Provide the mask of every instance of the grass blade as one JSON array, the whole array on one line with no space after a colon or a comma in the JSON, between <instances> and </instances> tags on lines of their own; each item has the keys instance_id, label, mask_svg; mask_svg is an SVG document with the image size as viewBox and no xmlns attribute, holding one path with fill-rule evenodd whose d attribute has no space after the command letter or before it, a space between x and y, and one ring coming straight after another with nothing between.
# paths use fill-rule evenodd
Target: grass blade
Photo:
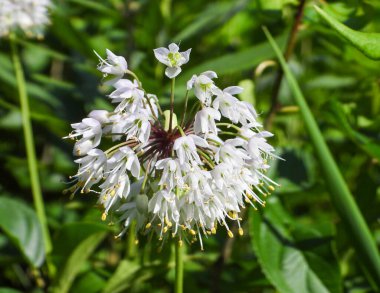
<instances>
[{"instance_id":1,"label":"grass blade","mask_svg":"<svg viewBox=\"0 0 380 293\"><path fill-rule=\"evenodd\" d=\"M336 209L351 236L353 244L356 248L371 283L376 289L380 281L380 258L374 240L366 223L351 193L346 184L334 159L325 141L314 117L308 106L296 80L286 63L280 50L276 43L267 29L263 28L264 32L267 37L279 60L295 100L300 109L303 120L308 131L324 174L326 183L329 190L332 201Z\"/></svg>"}]
</instances>

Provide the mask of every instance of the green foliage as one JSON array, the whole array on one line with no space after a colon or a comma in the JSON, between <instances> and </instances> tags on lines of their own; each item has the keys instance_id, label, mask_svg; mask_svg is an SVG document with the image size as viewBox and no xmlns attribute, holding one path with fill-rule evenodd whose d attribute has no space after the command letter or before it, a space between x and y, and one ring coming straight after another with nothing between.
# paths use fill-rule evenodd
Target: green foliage
<instances>
[{"instance_id":1,"label":"green foliage","mask_svg":"<svg viewBox=\"0 0 380 293\"><path fill-rule=\"evenodd\" d=\"M97 210L96 194L83 194L72 198L61 193L76 170L70 142L62 139L70 130L70 123L77 122L93 109L109 109L108 88L100 85L101 75L95 70L98 61L93 49L104 57L106 48L126 57L129 67L138 74L147 91L157 93L165 111L170 98L170 83L164 76L163 68L154 60L152 49L177 41L182 49L192 48L190 60L176 80L176 115L182 117L186 81L193 75L209 69L218 73L217 84L222 88L235 83L246 89L238 98L254 103L262 121L275 135L270 141L286 161L276 160L269 162L272 166L270 177L281 184L268 198L266 208L254 213L247 207L250 219L241 223L245 235L228 240L221 228L215 236L204 239L205 252L197 246L186 243L187 252L184 256L184 292L373 292L374 285L368 269L377 265L373 250L380 247L380 225L378 220L380 207L380 99L378 35L380 31L380 5L375 1L324 1L323 10L314 8L315 1L307 1L288 64L310 111L294 100L294 85L283 80L278 95L279 106L270 124L267 120L272 104L272 92L279 67L274 61L276 56L262 31L262 26L267 26L283 53L286 48L300 1L286 0L194 1L134 1L111 0L105 1L69 0L56 2L43 40L17 39L26 80L38 167L53 251L45 256L40 226L32 209L33 201L22 132L22 119L8 40L2 38L0 44L0 274L0 292L172 292L174 284L174 250L171 243L163 244L140 235L127 234L117 240L113 237L120 232L122 223L109 227L101 221L101 212ZM315 148L316 138L310 136L310 119L314 120L335 162L336 167L324 167L321 163L321 147ZM358 210L341 215L351 201L344 199L336 202L336 193L349 189L366 222L357 219ZM340 171L347 187L330 187L342 182L333 174L326 176L326 169ZM367 254L372 253L371 261L363 255L363 249L353 243L365 242ZM356 232L346 227L347 217L357 227ZM196 99L189 95L189 110Z\"/></svg>"},{"instance_id":2,"label":"green foliage","mask_svg":"<svg viewBox=\"0 0 380 293\"><path fill-rule=\"evenodd\" d=\"M0 197L0 227L1 229L17 247L24 257L26 261L30 263L34 267L40 267L43 263L45 259L45 248L42 239L42 230L35 212L28 206L18 200L2 196L4 197Z\"/></svg>"},{"instance_id":3,"label":"green foliage","mask_svg":"<svg viewBox=\"0 0 380 293\"><path fill-rule=\"evenodd\" d=\"M376 60L380 60L380 33L364 33L355 31L342 24L329 15L321 9L315 5L315 8L319 14L324 20L328 22L330 26L334 28L336 32L359 50L365 55L369 58Z\"/></svg>"},{"instance_id":4,"label":"green foliage","mask_svg":"<svg viewBox=\"0 0 380 293\"><path fill-rule=\"evenodd\" d=\"M376 245L360 211L357 206L347 185L344 180L332 155L321 133L314 117L301 91L297 82L285 61L279 48L270 34L268 30L264 27L264 31L270 42L279 60L296 102L300 109L301 115L310 136L324 174L327 186L329 188L331 198L338 212L347 228L353 234L352 243L357 246L359 254L372 277L375 284L380 283L380 257ZM375 285L375 288L379 287Z\"/></svg>"},{"instance_id":5,"label":"green foliage","mask_svg":"<svg viewBox=\"0 0 380 293\"><path fill-rule=\"evenodd\" d=\"M332 243L334 233L332 227L326 224L327 228L309 227L298 223L286 212L277 198L272 198L268 202L268 206L261 213L257 212L251 213L252 242L260 262L265 273L280 292L292 293L293 292L342 292L342 287L338 262L336 258Z\"/></svg>"}]
</instances>

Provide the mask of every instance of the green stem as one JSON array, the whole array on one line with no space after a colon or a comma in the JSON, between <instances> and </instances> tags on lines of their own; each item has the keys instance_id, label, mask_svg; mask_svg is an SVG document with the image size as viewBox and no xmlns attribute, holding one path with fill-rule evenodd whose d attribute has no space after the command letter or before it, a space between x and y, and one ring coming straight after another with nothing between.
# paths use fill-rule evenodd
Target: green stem
<instances>
[{"instance_id":1,"label":"green stem","mask_svg":"<svg viewBox=\"0 0 380 293\"><path fill-rule=\"evenodd\" d=\"M52 247L47 222L44 205L40 184L39 177L33 134L30 116L29 103L26 88L26 84L17 46L15 42L15 36L10 34L10 41L12 58L17 81L23 126L24 138L26 150L28 166L31 184L34 203L38 218L41 224L42 228L44 243L47 254L51 252Z\"/></svg>"},{"instance_id":2,"label":"green stem","mask_svg":"<svg viewBox=\"0 0 380 293\"><path fill-rule=\"evenodd\" d=\"M171 81L171 89L170 106L170 115L169 128L169 132L173 131L172 130L172 123L174 108L174 93L175 83L175 79L174 77Z\"/></svg>"},{"instance_id":3,"label":"green stem","mask_svg":"<svg viewBox=\"0 0 380 293\"><path fill-rule=\"evenodd\" d=\"M185 100L184 111L182 116L181 123L180 122L181 127L185 126L183 125L185 121L186 111L187 111L188 99L189 90L186 91Z\"/></svg>"},{"instance_id":4,"label":"green stem","mask_svg":"<svg viewBox=\"0 0 380 293\"><path fill-rule=\"evenodd\" d=\"M182 242L177 242L179 243L175 243L175 293L182 293L183 291L183 247Z\"/></svg>"},{"instance_id":5,"label":"green stem","mask_svg":"<svg viewBox=\"0 0 380 293\"><path fill-rule=\"evenodd\" d=\"M216 126L226 126L228 128L233 128L239 132L242 130L237 126L233 124L229 123L216 123Z\"/></svg>"}]
</instances>

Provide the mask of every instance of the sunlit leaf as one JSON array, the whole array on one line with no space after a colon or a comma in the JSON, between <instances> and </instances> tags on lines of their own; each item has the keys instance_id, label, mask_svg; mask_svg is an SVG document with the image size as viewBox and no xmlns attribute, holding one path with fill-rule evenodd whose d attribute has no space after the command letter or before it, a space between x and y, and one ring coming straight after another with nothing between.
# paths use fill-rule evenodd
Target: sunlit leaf
<instances>
[{"instance_id":1,"label":"sunlit leaf","mask_svg":"<svg viewBox=\"0 0 380 293\"><path fill-rule=\"evenodd\" d=\"M314 6L316 10L323 19L341 36L348 42L358 49L365 55L369 58L376 60L380 60L380 33L368 33L360 32L353 30L346 26L342 24L329 15L324 11L318 7Z\"/></svg>"},{"instance_id":2,"label":"sunlit leaf","mask_svg":"<svg viewBox=\"0 0 380 293\"><path fill-rule=\"evenodd\" d=\"M28 262L35 267L39 267L43 264L45 257L45 249L43 241L41 226L35 213L32 209L20 201L6 197L0 197L0 227L18 248Z\"/></svg>"}]
</instances>

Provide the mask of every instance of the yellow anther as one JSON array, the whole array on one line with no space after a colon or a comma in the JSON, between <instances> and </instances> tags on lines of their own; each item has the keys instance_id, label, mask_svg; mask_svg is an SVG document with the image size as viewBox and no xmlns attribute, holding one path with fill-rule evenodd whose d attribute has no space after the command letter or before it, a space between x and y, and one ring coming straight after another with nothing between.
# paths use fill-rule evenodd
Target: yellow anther
<instances>
[{"instance_id":1,"label":"yellow anther","mask_svg":"<svg viewBox=\"0 0 380 293\"><path fill-rule=\"evenodd\" d=\"M162 226L161 223L158 223L157 226L160 227Z\"/></svg>"},{"instance_id":2,"label":"yellow anther","mask_svg":"<svg viewBox=\"0 0 380 293\"><path fill-rule=\"evenodd\" d=\"M274 191L276 189L271 185L268 186L269 190Z\"/></svg>"},{"instance_id":3,"label":"yellow anther","mask_svg":"<svg viewBox=\"0 0 380 293\"><path fill-rule=\"evenodd\" d=\"M110 195L111 197L115 195L116 191L115 189L112 189L110 193Z\"/></svg>"},{"instance_id":4,"label":"yellow anther","mask_svg":"<svg viewBox=\"0 0 380 293\"><path fill-rule=\"evenodd\" d=\"M196 236L196 230L195 232L192 228L190 231L190 234L194 236L195 234Z\"/></svg>"},{"instance_id":5,"label":"yellow anther","mask_svg":"<svg viewBox=\"0 0 380 293\"><path fill-rule=\"evenodd\" d=\"M184 241L180 240L178 242L179 247L182 247L183 246L183 242Z\"/></svg>"},{"instance_id":6,"label":"yellow anther","mask_svg":"<svg viewBox=\"0 0 380 293\"><path fill-rule=\"evenodd\" d=\"M163 229L163 233L166 233L168 231L168 227L166 225Z\"/></svg>"},{"instance_id":7,"label":"yellow anther","mask_svg":"<svg viewBox=\"0 0 380 293\"><path fill-rule=\"evenodd\" d=\"M104 221L106 220L107 216L106 212L105 214L104 212L101 217L101 220Z\"/></svg>"},{"instance_id":8,"label":"yellow anther","mask_svg":"<svg viewBox=\"0 0 380 293\"><path fill-rule=\"evenodd\" d=\"M137 245L139 244L139 240L137 239L136 238L134 242L136 246Z\"/></svg>"},{"instance_id":9,"label":"yellow anther","mask_svg":"<svg viewBox=\"0 0 380 293\"><path fill-rule=\"evenodd\" d=\"M232 232L233 231L228 230L228 236L231 238L235 237L234 236Z\"/></svg>"},{"instance_id":10,"label":"yellow anther","mask_svg":"<svg viewBox=\"0 0 380 293\"><path fill-rule=\"evenodd\" d=\"M216 228L214 227L211 228L211 233L214 234L216 234Z\"/></svg>"},{"instance_id":11,"label":"yellow anther","mask_svg":"<svg viewBox=\"0 0 380 293\"><path fill-rule=\"evenodd\" d=\"M147 223L145 227L147 229L149 229L151 227L151 223Z\"/></svg>"},{"instance_id":12,"label":"yellow anther","mask_svg":"<svg viewBox=\"0 0 380 293\"><path fill-rule=\"evenodd\" d=\"M186 226L185 225L181 225L182 230L186 230Z\"/></svg>"},{"instance_id":13,"label":"yellow anther","mask_svg":"<svg viewBox=\"0 0 380 293\"><path fill-rule=\"evenodd\" d=\"M242 228L239 228L238 232L240 236L243 236L244 234L244 232Z\"/></svg>"},{"instance_id":14,"label":"yellow anther","mask_svg":"<svg viewBox=\"0 0 380 293\"><path fill-rule=\"evenodd\" d=\"M209 235L211 235L211 231L207 231L205 232Z\"/></svg>"}]
</instances>

